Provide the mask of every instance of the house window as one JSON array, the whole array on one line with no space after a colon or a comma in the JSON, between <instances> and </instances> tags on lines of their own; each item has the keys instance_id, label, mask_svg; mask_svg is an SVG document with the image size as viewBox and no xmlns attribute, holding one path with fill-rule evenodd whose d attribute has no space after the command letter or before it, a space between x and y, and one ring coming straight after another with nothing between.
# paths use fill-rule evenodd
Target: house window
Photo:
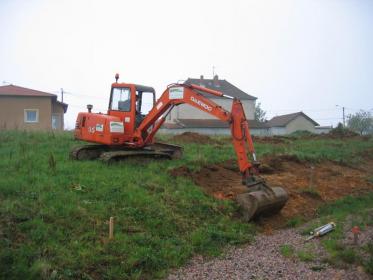
<instances>
[{"instance_id":1,"label":"house window","mask_svg":"<svg viewBox=\"0 0 373 280\"><path fill-rule=\"evenodd\" d=\"M61 127L61 118L59 114L52 114L52 129L60 129Z\"/></svg>"},{"instance_id":2,"label":"house window","mask_svg":"<svg viewBox=\"0 0 373 280\"><path fill-rule=\"evenodd\" d=\"M38 123L39 121L39 110L37 109L25 109L24 112L24 121L27 123Z\"/></svg>"}]
</instances>

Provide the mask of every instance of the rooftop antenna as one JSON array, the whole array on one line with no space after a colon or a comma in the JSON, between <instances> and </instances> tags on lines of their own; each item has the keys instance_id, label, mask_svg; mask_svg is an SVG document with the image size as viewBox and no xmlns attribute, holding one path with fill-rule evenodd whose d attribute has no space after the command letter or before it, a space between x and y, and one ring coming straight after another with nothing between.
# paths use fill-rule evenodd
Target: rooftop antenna
<instances>
[{"instance_id":1,"label":"rooftop antenna","mask_svg":"<svg viewBox=\"0 0 373 280\"><path fill-rule=\"evenodd\" d=\"M61 90L61 101L63 104L64 100L64 92L63 88L59 89Z\"/></svg>"},{"instance_id":2,"label":"rooftop antenna","mask_svg":"<svg viewBox=\"0 0 373 280\"><path fill-rule=\"evenodd\" d=\"M215 66L212 67L213 73L213 79L215 76Z\"/></svg>"}]
</instances>

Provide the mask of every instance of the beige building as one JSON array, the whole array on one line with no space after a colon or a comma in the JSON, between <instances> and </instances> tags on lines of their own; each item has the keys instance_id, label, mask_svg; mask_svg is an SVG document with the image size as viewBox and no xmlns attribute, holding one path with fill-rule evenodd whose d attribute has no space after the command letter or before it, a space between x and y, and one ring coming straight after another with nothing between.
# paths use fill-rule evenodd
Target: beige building
<instances>
[{"instance_id":1,"label":"beige building","mask_svg":"<svg viewBox=\"0 0 373 280\"><path fill-rule=\"evenodd\" d=\"M273 117L270 121L262 122L248 119L251 134L257 136L287 135L297 131L308 131L312 133L328 133L332 127L320 127L317 122L316 122L302 112L298 112L290 114ZM161 132L172 134L180 134L186 132L193 132L201 134L214 135L231 135L229 124L216 120L208 119L204 120L196 119L180 119L174 124L169 124L161 129Z\"/></svg>"},{"instance_id":2,"label":"beige building","mask_svg":"<svg viewBox=\"0 0 373 280\"><path fill-rule=\"evenodd\" d=\"M216 74L212 79L205 79L202 75L199 79L193 78L188 78L184 84L193 84L222 92L223 94L240 99L243 105L246 117L249 122L250 130L252 135L264 136L277 135L285 135L290 134L296 131L308 131L314 133L319 132L314 127L320 125L302 112L295 113L273 117L270 121L262 122L254 120L256 97L250 95L246 93L227 81L219 79ZM174 107L167 117L165 122L160 130L161 133L176 134L180 134L186 132L193 132L210 135L228 135L231 133L229 124L222 122L215 117L187 104L184 104ZM232 99L228 99L223 97L218 97L208 94L200 93L205 97L218 104L228 111L231 111Z\"/></svg>"},{"instance_id":3,"label":"beige building","mask_svg":"<svg viewBox=\"0 0 373 280\"><path fill-rule=\"evenodd\" d=\"M290 134L296 131L308 131L312 133L316 133L315 125L316 126L320 125L301 111L296 113L282 115L274 117L269 121L266 124L268 128L268 135L283 135Z\"/></svg>"},{"instance_id":4,"label":"beige building","mask_svg":"<svg viewBox=\"0 0 373 280\"><path fill-rule=\"evenodd\" d=\"M188 104L181 104L181 105L174 107L166 119L166 121L161 130L161 132L168 133L181 133L185 130L190 131L195 131L200 133L213 134L226 134L230 132L228 125L223 123L214 116L200 110ZM254 120L255 102L257 98L246 93L227 81L219 79L218 75L214 75L213 79L205 79L202 75L199 79L191 78L185 81L185 84L194 84L221 92L226 95L240 99L243 105L247 120ZM224 97L218 97L210 94L200 93L205 97L219 105L230 112L232 104L232 100ZM178 128L180 130L174 130L174 128Z\"/></svg>"},{"instance_id":5,"label":"beige building","mask_svg":"<svg viewBox=\"0 0 373 280\"><path fill-rule=\"evenodd\" d=\"M17 86L11 85L0 86L0 130L49 130L53 129L58 130L63 130L64 126L64 113L66 113L68 105L64 103L57 101L57 96L53 94L48 93Z\"/></svg>"}]
</instances>

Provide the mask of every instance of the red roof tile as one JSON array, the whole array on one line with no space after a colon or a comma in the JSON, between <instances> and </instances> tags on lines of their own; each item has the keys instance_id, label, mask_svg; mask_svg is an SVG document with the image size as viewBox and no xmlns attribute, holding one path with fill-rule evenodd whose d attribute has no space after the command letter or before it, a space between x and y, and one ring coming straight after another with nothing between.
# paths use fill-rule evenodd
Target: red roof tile
<instances>
[{"instance_id":1,"label":"red roof tile","mask_svg":"<svg viewBox=\"0 0 373 280\"><path fill-rule=\"evenodd\" d=\"M0 86L0 95L5 96L29 96L56 97L56 95L49 93L35 90L17 86L12 85L8 85L6 86Z\"/></svg>"},{"instance_id":2,"label":"red roof tile","mask_svg":"<svg viewBox=\"0 0 373 280\"><path fill-rule=\"evenodd\" d=\"M274 127L284 127L293 120L299 116L302 116L307 119L316 126L319 125L317 122L312 119L302 112L297 112L295 113L277 116L273 117L268 123L269 126Z\"/></svg>"}]
</instances>

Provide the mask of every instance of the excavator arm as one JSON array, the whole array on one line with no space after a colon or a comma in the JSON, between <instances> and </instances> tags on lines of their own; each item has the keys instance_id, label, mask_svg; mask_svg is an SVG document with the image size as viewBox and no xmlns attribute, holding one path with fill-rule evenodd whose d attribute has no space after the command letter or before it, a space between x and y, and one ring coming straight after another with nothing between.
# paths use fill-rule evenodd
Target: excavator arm
<instances>
[{"instance_id":1,"label":"excavator arm","mask_svg":"<svg viewBox=\"0 0 373 280\"><path fill-rule=\"evenodd\" d=\"M244 112L244 109L240 100L227 96L220 92L195 85L176 84L169 86L156 103L154 107L148 114L137 129L135 133L136 138L142 141L142 145L146 145L152 142L155 134L164 122L173 107L182 104L188 104L215 117L224 122L228 122L230 126L233 144L237 158L240 171L245 177L250 176L254 170L247 154L251 154L254 161L256 160L255 152L249 129L249 125ZM201 92L221 97L233 99L231 112L229 112L211 100L203 96Z\"/></svg>"},{"instance_id":2,"label":"excavator arm","mask_svg":"<svg viewBox=\"0 0 373 280\"><path fill-rule=\"evenodd\" d=\"M134 133L141 145L147 145L153 142L154 135L165 121L167 116L175 105L188 104L198 109L214 116L222 121L229 123L231 131L233 145L235 150L240 171L243 176L242 182L248 187L248 191L237 195L235 199L240 207L244 219L248 221L259 214L270 215L279 211L285 204L288 199L288 195L284 189L280 187L269 187L264 180L255 175L258 173L255 167L256 157L250 132L248 121L246 118L242 104L240 100L227 96L220 92L195 85L174 84L168 87L156 103L154 107ZM224 97L233 99L231 112L229 112L214 102L200 94L205 93L221 97ZM251 154L254 163L252 165L247 154Z\"/></svg>"}]
</instances>

